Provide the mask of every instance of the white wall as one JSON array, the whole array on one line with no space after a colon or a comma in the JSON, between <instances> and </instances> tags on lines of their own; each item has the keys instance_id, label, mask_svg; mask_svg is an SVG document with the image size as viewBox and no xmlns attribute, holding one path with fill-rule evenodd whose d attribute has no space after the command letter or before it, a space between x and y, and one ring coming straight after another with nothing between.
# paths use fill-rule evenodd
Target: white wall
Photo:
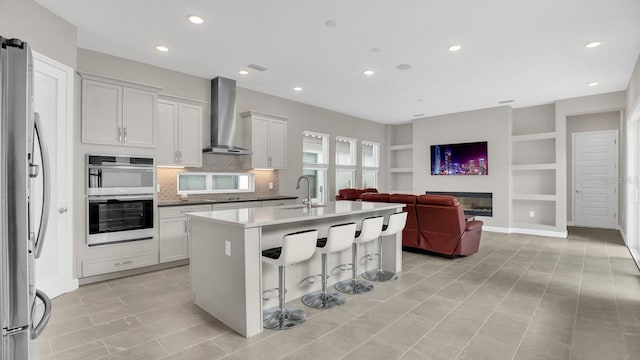
<instances>
[{"instance_id":1,"label":"white wall","mask_svg":"<svg viewBox=\"0 0 640 360\"><path fill-rule=\"evenodd\" d=\"M40 5L31 0L0 0L0 36L11 38L18 38L29 43L34 50L46 56L75 69L76 65L76 55L77 31L75 27Z\"/></svg>"},{"instance_id":2,"label":"white wall","mask_svg":"<svg viewBox=\"0 0 640 360\"><path fill-rule=\"evenodd\" d=\"M508 105L494 108L458 113L418 119L413 122L413 193L422 195L427 190L435 191L486 192L493 192L493 217L481 217L486 225L505 228L509 226L510 198L510 127L513 111ZM430 145L469 142L478 141L488 141L488 157L487 161L489 176L430 176Z\"/></svg>"}]
</instances>

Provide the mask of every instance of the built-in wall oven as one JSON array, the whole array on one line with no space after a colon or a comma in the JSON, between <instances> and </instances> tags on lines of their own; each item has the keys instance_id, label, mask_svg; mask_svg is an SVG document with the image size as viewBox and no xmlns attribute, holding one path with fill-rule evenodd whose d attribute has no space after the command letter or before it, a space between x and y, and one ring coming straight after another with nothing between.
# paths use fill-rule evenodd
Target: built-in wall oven
<instances>
[{"instance_id":1,"label":"built-in wall oven","mask_svg":"<svg viewBox=\"0 0 640 360\"><path fill-rule=\"evenodd\" d=\"M153 158L106 155L87 155L87 245L92 246L123 242L152 239L154 235L154 208L155 170Z\"/></svg>"}]
</instances>

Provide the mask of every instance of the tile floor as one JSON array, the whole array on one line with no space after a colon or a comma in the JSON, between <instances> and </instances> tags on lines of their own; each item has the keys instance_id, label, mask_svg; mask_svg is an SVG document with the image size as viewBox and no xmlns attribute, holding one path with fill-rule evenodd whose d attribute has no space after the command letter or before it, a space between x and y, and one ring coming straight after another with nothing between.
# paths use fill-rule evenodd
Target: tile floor
<instances>
[{"instance_id":1,"label":"tile floor","mask_svg":"<svg viewBox=\"0 0 640 360\"><path fill-rule=\"evenodd\" d=\"M592 359L597 360L640 359L640 274L617 232L612 231L572 228L568 239L484 233L479 253L469 257L452 260L411 253L403 253L404 270L397 281L377 285L372 293L348 297L347 304L339 308L323 311L306 308L310 318L300 327L285 331L266 331L250 339L243 338L193 305L190 300L187 266L86 286L55 299L52 320L39 342L40 359L348 359L442 359L511 359L515 360L552 359Z\"/></svg>"}]
</instances>

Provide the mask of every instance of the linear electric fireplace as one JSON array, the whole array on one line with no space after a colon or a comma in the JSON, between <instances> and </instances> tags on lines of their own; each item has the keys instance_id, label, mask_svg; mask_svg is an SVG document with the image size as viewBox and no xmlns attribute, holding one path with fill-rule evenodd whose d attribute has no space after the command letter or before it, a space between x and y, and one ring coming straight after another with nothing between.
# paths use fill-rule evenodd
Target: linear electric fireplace
<instances>
[{"instance_id":1,"label":"linear electric fireplace","mask_svg":"<svg viewBox=\"0 0 640 360\"><path fill-rule=\"evenodd\" d=\"M426 194L433 195L447 195L456 197L463 208L465 215L471 215L492 217L492 193L478 192L446 192L426 191Z\"/></svg>"}]
</instances>

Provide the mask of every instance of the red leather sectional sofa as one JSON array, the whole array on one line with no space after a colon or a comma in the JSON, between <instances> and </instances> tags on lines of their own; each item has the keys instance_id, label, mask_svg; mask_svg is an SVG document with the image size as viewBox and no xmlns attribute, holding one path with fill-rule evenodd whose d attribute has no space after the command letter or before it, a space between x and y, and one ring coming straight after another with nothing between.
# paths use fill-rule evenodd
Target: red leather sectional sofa
<instances>
[{"instance_id":1,"label":"red leather sectional sofa","mask_svg":"<svg viewBox=\"0 0 640 360\"><path fill-rule=\"evenodd\" d=\"M473 254L478 251L483 225L483 221L465 221L464 211L454 196L432 195L389 194L367 191L362 191L359 198L363 201L405 203L404 211L408 212L407 222L403 232L403 248L425 251L450 256L465 256ZM357 200L357 198L351 198L348 200Z\"/></svg>"}]
</instances>

